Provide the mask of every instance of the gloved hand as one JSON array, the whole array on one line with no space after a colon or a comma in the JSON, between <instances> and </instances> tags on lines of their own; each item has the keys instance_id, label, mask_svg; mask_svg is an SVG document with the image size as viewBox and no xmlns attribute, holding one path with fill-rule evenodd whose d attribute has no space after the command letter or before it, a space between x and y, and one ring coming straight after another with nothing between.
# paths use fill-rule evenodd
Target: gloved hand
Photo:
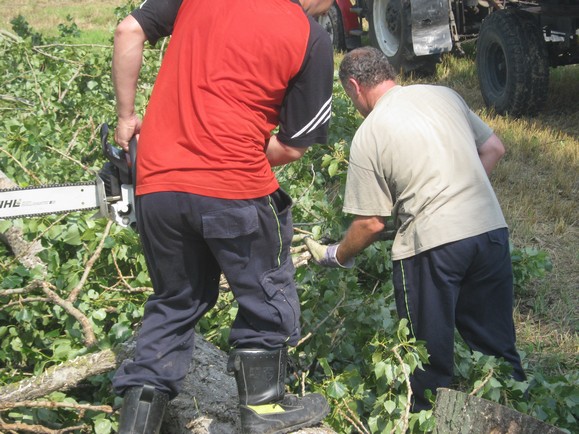
<instances>
[{"instance_id":1,"label":"gloved hand","mask_svg":"<svg viewBox=\"0 0 579 434\"><path fill-rule=\"evenodd\" d=\"M315 262L321 266L335 268L339 267L344 268L352 268L354 264L354 258L352 258L344 264L342 264L338 261L336 256L339 244L323 245L315 241L311 237L306 237L304 240L306 246L310 252Z\"/></svg>"}]
</instances>

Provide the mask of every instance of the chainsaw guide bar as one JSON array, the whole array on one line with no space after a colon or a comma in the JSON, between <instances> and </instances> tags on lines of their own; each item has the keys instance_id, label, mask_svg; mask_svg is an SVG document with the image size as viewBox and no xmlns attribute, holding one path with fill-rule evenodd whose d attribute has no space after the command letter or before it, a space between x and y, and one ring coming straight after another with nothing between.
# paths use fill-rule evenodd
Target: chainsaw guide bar
<instances>
[{"instance_id":1,"label":"chainsaw guide bar","mask_svg":"<svg viewBox=\"0 0 579 434\"><path fill-rule=\"evenodd\" d=\"M22 188L18 187L0 190L0 219L23 218L41 216L59 213L99 209L99 204L96 182L80 182L67 184L69 183L34 186Z\"/></svg>"}]
</instances>

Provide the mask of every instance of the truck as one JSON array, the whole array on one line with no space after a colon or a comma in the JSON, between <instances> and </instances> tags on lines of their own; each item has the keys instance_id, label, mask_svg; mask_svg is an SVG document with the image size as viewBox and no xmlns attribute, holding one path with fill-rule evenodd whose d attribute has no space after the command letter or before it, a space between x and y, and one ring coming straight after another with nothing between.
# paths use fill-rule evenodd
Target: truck
<instances>
[{"instance_id":1,"label":"truck","mask_svg":"<svg viewBox=\"0 0 579 434\"><path fill-rule=\"evenodd\" d=\"M538 114L547 100L550 68L579 63L579 0L335 0L327 14L319 18L320 24L330 33L335 49L344 51L356 48L366 41L383 52L397 71L403 74L432 75L443 53L461 50L462 44L468 41L476 41L476 70L482 96L486 105L493 108L497 113L517 116Z\"/></svg>"}]
</instances>

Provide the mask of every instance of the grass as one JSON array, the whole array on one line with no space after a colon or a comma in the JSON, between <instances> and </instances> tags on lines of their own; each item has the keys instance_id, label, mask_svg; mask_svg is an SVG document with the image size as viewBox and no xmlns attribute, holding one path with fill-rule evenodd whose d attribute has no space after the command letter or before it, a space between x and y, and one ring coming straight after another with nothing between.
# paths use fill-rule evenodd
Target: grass
<instances>
[{"instance_id":1,"label":"grass","mask_svg":"<svg viewBox=\"0 0 579 434\"><path fill-rule=\"evenodd\" d=\"M466 47L467 57L445 56L437 71L435 82L456 89L476 112L495 129L507 147L507 154L493 173L492 180L509 225L514 247L533 247L548 252L553 263L553 271L545 278L536 280L521 294L517 294L516 322L520 349L527 353L527 359L532 367L549 372L554 372L578 369L579 340L578 336L579 240L579 97L579 65L563 67L551 70L549 98L543 111L535 117L510 118L496 115L485 107L478 86L471 47ZM114 9L125 4L123 0L64 0L40 1L24 0L16 1L0 0L0 6L4 12L0 18L0 29L11 30L10 20L21 13L34 29L49 35L58 35L58 24L65 23L70 15L81 31L80 43L109 43L116 20ZM403 84L417 81L404 79Z\"/></svg>"},{"instance_id":2,"label":"grass","mask_svg":"<svg viewBox=\"0 0 579 434\"><path fill-rule=\"evenodd\" d=\"M23 15L33 29L45 35L54 36L59 35L58 24L68 24L67 17L70 16L79 28L81 33L77 43L88 43L101 44L110 43L110 39L117 20L114 9L127 3L122 0L104 0L100 1L84 0L40 0L36 1L28 0L0 0L0 9L4 12L0 17L0 29L12 31L10 21L19 15Z\"/></svg>"}]
</instances>

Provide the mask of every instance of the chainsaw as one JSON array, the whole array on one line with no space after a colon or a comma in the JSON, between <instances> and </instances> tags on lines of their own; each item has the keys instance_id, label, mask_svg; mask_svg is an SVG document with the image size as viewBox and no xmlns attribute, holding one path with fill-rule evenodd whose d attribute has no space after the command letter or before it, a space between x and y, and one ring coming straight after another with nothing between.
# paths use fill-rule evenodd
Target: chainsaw
<instances>
[{"instance_id":1,"label":"chainsaw","mask_svg":"<svg viewBox=\"0 0 579 434\"><path fill-rule=\"evenodd\" d=\"M106 123L101 126L100 135L102 150L104 155L108 160L97 174L94 182L85 182L26 187L0 190L0 219L11 219L65 213L76 211L99 210L92 218L108 218L121 226L136 229L136 220L134 206L135 167L136 155L136 138L130 141L128 153L112 145L107 141L109 129Z\"/></svg>"}]
</instances>

